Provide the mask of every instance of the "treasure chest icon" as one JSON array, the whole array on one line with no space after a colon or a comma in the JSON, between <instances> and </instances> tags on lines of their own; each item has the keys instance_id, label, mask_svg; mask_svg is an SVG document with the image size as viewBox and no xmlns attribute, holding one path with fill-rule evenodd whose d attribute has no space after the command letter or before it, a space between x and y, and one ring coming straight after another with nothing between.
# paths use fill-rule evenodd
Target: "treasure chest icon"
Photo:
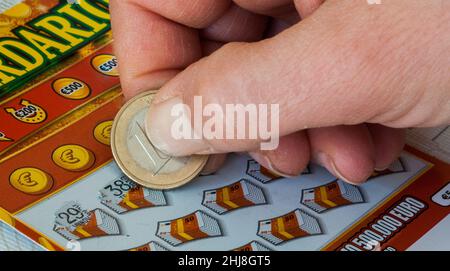
<instances>
[{"instance_id":1,"label":"treasure chest icon","mask_svg":"<svg viewBox=\"0 0 450 271\"><path fill-rule=\"evenodd\" d=\"M287 241L308 236L321 234L322 232L321 228L317 219L303 211L297 208L296 210L281 216L265 220L259 221L259 225L257 235L275 245L279 245Z\"/></svg>"},{"instance_id":2,"label":"treasure chest icon","mask_svg":"<svg viewBox=\"0 0 450 271\"><path fill-rule=\"evenodd\" d=\"M177 246L184 243L205 238L221 236L222 234L219 223L216 219L199 210L195 212L180 218L168 221L163 221L158 223L157 236L173 246Z\"/></svg>"},{"instance_id":3,"label":"treasure chest icon","mask_svg":"<svg viewBox=\"0 0 450 271\"><path fill-rule=\"evenodd\" d=\"M23 106L18 109L12 108L11 107L5 108L5 111L10 114L16 119L22 122L32 124L36 124L41 123L46 120L47 116L47 114L45 110L39 106L30 102L30 101L22 99L20 103Z\"/></svg>"},{"instance_id":4,"label":"treasure chest icon","mask_svg":"<svg viewBox=\"0 0 450 271\"><path fill-rule=\"evenodd\" d=\"M406 172L407 170L401 158L395 160L389 167L384 170L378 171L374 171L370 177L369 179L370 179L391 174L396 173Z\"/></svg>"},{"instance_id":5,"label":"treasure chest icon","mask_svg":"<svg viewBox=\"0 0 450 271\"><path fill-rule=\"evenodd\" d=\"M259 205L266 204L266 199L262 189L249 181L244 179L241 180L230 185L215 189L204 191L203 201L202 204L206 207L219 214L222 214L234 210L246 207Z\"/></svg>"},{"instance_id":6,"label":"treasure chest icon","mask_svg":"<svg viewBox=\"0 0 450 271\"><path fill-rule=\"evenodd\" d=\"M148 243L138 247L127 250L130 251L143 252L158 251L167 251L169 250L156 242L152 241Z\"/></svg>"},{"instance_id":7,"label":"treasure chest icon","mask_svg":"<svg viewBox=\"0 0 450 271\"><path fill-rule=\"evenodd\" d=\"M341 180L336 180L324 185L312 188L302 190L302 195L301 202L302 204L319 213L323 212L330 209L351 204L363 203L364 199L359 187L349 184Z\"/></svg>"},{"instance_id":8,"label":"treasure chest icon","mask_svg":"<svg viewBox=\"0 0 450 271\"><path fill-rule=\"evenodd\" d=\"M240 247L233 249L233 251L270 251L272 250L257 241L253 241L251 242L246 244Z\"/></svg>"}]
</instances>

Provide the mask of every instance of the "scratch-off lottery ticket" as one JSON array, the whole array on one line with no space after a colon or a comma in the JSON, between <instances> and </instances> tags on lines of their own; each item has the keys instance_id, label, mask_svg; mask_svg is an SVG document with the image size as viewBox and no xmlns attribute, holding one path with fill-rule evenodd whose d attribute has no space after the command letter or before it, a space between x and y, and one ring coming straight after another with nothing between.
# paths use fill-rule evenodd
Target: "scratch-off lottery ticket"
<instances>
[{"instance_id":1,"label":"scratch-off lottery ticket","mask_svg":"<svg viewBox=\"0 0 450 271\"><path fill-rule=\"evenodd\" d=\"M113 53L107 0L79 0L79 4L53 0L0 0L0 132L0 220L8 229L29 239L35 248L50 250L105 250L129 251L224 250L249 251L289 250L337 250L352 251L375 250L413 250L435 246L446 247L440 232L450 228L450 166L409 146L387 170L374 172L369 181L359 186L354 186L337 179L323 168L314 164L309 165L300 176L288 179L271 171L244 154L232 154L216 174L198 177L182 187L166 191L145 188L129 180L114 161L111 151L111 132L113 120L124 102L119 83L118 62ZM0 234L0 244L8 242L8 238ZM64 27L55 29L56 22ZM81 35L72 34L74 29Z\"/></svg>"}]
</instances>

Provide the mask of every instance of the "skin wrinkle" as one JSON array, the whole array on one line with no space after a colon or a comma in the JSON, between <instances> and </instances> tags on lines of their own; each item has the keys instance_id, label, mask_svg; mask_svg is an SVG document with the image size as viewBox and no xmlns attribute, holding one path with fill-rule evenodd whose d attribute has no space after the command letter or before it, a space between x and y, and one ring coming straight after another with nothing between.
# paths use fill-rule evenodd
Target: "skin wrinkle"
<instances>
[{"instance_id":1,"label":"skin wrinkle","mask_svg":"<svg viewBox=\"0 0 450 271\"><path fill-rule=\"evenodd\" d=\"M399 113L396 114L391 110L390 114L382 114L370 121L384 122L390 126L398 127L395 123L403 120L405 115L412 114L416 107L420 107L420 100L422 104L426 96L426 86L429 85L429 80L425 79L432 73L433 68L425 66L428 63L436 63L433 61L428 61L425 59L407 66L406 64L411 62L407 56L409 55L419 56L424 54L416 51L425 50L434 38L430 31L425 31L421 33L416 30L413 32L405 27L401 32L400 37L404 37L404 39L399 41L400 46L404 46L397 48L391 51L400 51L407 55L403 58L405 64L401 65L405 74L409 74L408 78L417 78L413 81L409 80L409 82L405 79L397 85L404 85L403 92L406 95L412 95L408 93L417 93L412 99L408 100L407 104L400 99L395 99ZM417 42L412 42L416 45L409 49L404 47L405 41L416 38ZM420 114L425 120L434 115L427 112L421 112ZM426 55L434 56L431 47ZM418 122L413 124L418 124L424 121L417 120ZM416 89L416 91L412 91L411 88ZM419 75L421 75L426 78L421 78ZM412 76L415 72L416 76ZM422 67L419 69L416 67Z\"/></svg>"},{"instance_id":2,"label":"skin wrinkle","mask_svg":"<svg viewBox=\"0 0 450 271\"><path fill-rule=\"evenodd\" d=\"M153 2L158 2L153 4L147 3L154 10L158 8L153 7L158 4L162 6L161 7L163 13L171 14L173 18L177 21L184 20L184 18L190 18L188 20L193 27L200 28L209 22L209 20L214 19L207 16L193 16L190 14L193 10L196 11L196 14L205 14L209 15L212 13L208 12L213 9L215 5L208 3L212 0L194 0L190 1L189 5L185 5L181 4L176 9L172 8L168 9L166 8L174 4L169 1L163 1L153 0ZM146 0L130 0L133 2L139 2L138 5L140 5L143 9L147 9L146 5L144 4ZM192 1L196 1L193 4Z\"/></svg>"},{"instance_id":3,"label":"skin wrinkle","mask_svg":"<svg viewBox=\"0 0 450 271\"><path fill-rule=\"evenodd\" d=\"M304 17L300 19L302 19L306 18L308 16L317 8L323 3L323 0L293 0L295 8L298 12L301 17Z\"/></svg>"},{"instance_id":4,"label":"skin wrinkle","mask_svg":"<svg viewBox=\"0 0 450 271\"><path fill-rule=\"evenodd\" d=\"M439 86L438 85L439 89L443 90L447 89L447 98L441 99L437 99L441 105L435 107L431 115L437 116L442 115L441 119L437 118L433 121L433 120L429 121L432 122L427 126L434 126L439 125L442 123L450 123L450 91L448 91L448 87L446 87L450 85L450 75L445 82L444 80ZM434 64L433 70L430 74L435 77L439 74L450 74L450 65L445 66L445 61L441 58L438 60L434 61L435 65ZM450 42L447 47L443 49L445 53L446 52L450 52ZM439 115L440 111L447 112L447 114L440 114ZM439 60L443 62L443 65L439 65ZM430 81L437 79L430 78ZM450 20L449 21L450 26Z\"/></svg>"},{"instance_id":5,"label":"skin wrinkle","mask_svg":"<svg viewBox=\"0 0 450 271\"><path fill-rule=\"evenodd\" d=\"M202 9L203 9L204 5L200 5L201 0L190 0L191 4L193 10ZM188 7L187 5L183 7L185 8L180 9L180 12L179 17L184 17L187 12ZM201 19L198 23L198 24L202 24L202 23Z\"/></svg>"},{"instance_id":6,"label":"skin wrinkle","mask_svg":"<svg viewBox=\"0 0 450 271\"><path fill-rule=\"evenodd\" d=\"M170 59L169 63L177 63L177 59L184 59L186 56L185 41L179 32L178 35L173 35L173 33L163 28L163 29L159 28L159 31L155 33L162 31L166 31L165 32L170 35L166 35L170 37L170 41L166 43L165 50L169 52L170 44L176 44L180 42L182 43L182 47L183 49L181 55L170 54ZM129 67L128 72L130 79L136 80L137 78L144 77L150 73L155 73L160 71L164 71L174 69L180 69L185 66L181 65L174 67L173 64L169 64L166 66L173 66L169 69L161 69L157 70L153 69L150 71L146 71L139 73L133 71L133 67ZM139 54L145 55L146 48L137 47ZM155 28L154 24L148 24L149 28L150 28L149 32L152 32ZM165 34L162 32L161 36Z\"/></svg>"},{"instance_id":7,"label":"skin wrinkle","mask_svg":"<svg viewBox=\"0 0 450 271\"><path fill-rule=\"evenodd\" d=\"M389 125L397 126L396 123L399 122L408 122L407 118L411 118L411 116L416 115L414 123L411 125L416 125L420 126L431 119L436 115L432 113L436 110L436 107L432 108L427 108L426 112L422 108L422 104L426 104L425 100L428 98L427 93L429 93L428 85L430 85L430 80L426 80L431 77L437 76L440 73L433 73L432 63L436 63L433 61L428 61L424 60L422 64L415 64L423 68L419 71L410 66L410 75L414 70L417 75L413 76L416 80L407 84L416 91L412 91L407 88L403 91L406 93L410 92L415 94L409 102L404 111L393 119L389 121ZM430 63L431 67L427 67L426 63ZM428 48L419 45L418 48ZM428 44L428 42L424 42L424 44ZM419 77L421 74L423 78ZM436 59L438 56L436 54Z\"/></svg>"},{"instance_id":8,"label":"skin wrinkle","mask_svg":"<svg viewBox=\"0 0 450 271\"><path fill-rule=\"evenodd\" d=\"M367 85L368 87L366 93L358 94L365 96L369 94L368 102L375 100L369 97L374 96L375 92L372 86L377 84L367 84L366 79L368 75L370 78L375 79L377 78L372 78L373 74L371 74L370 70L371 63L376 55L380 55L378 48L375 46L371 46L375 48L367 50L364 47L364 52L369 52L369 54L361 57L356 58L359 63L355 65L355 69L354 76L342 82L342 86L336 88L343 90L342 95L348 95L348 90L354 89L353 84L356 88L360 84ZM356 46L352 49L351 49L343 53L349 53L348 57L343 54L341 59L344 67L348 59L352 59L358 54L354 54L360 50L358 45L361 44L361 41L357 40L354 42L350 42L350 45ZM366 106L362 104L359 110L357 106L354 116L357 117L353 120L349 119L346 124L353 124L361 122L361 118L367 118L364 116L371 112L367 112ZM359 32L362 30L358 29L355 29L354 32L346 30L347 34L354 37L349 40L356 38L360 36ZM373 19L378 19L374 16L372 16ZM383 31L376 31L377 34ZM356 92L351 95L358 95ZM355 99L360 101L360 98ZM379 42L382 44L384 42Z\"/></svg>"},{"instance_id":9,"label":"skin wrinkle","mask_svg":"<svg viewBox=\"0 0 450 271\"><path fill-rule=\"evenodd\" d=\"M388 116L387 119L386 124L390 126L396 122L403 119L406 114L410 114L420 105L420 101L424 102L423 101L426 90L427 83L425 79L420 78L427 75L423 70L423 65L421 61L420 63L414 63L417 65L411 65L409 66L403 65L405 69L405 74L409 74L409 78L414 78L417 80L410 80L404 79L397 84L403 86L403 93L410 96L410 99L407 102L397 98L396 101L398 109L397 112L391 110L391 114L385 114ZM414 69L414 66L418 66L422 67L421 70ZM411 94L412 93L415 95L411 96ZM382 121L383 124L386 121Z\"/></svg>"},{"instance_id":10,"label":"skin wrinkle","mask_svg":"<svg viewBox=\"0 0 450 271\"><path fill-rule=\"evenodd\" d=\"M192 10L204 9L204 5L200 5L202 4L201 2L203 1L199 0L195 0L193 4L192 5ZM205 17L200 17L199 21L197 23L200 27L200 25L202 26L206 24L207 20L207 18ZM209 7L208 5L204 13L206 14L210 13L210 12L213 8L213 7L211 4ZM187 8L189 6L185 6L184 14L185 12L186 14ZM180 17L183 17L183 15L180 15Z\"/></svg>"},{"instance_id":11,"label":"skin wrinkle","mask_svg":"<svg viewBox=\"0 0 450 271\"><path fill-rule=\"evenodd\" d=\"M249 58L248 66L252 67L262 67L260 66L264 64L259 62L261 62L261 59L257 58ZM263 94L260 90L259 88L253 90L251 95L254 97L257 97L257 101L264 101L264 96L261 94ZM253 78L249 77L248 76L249 81L246 82L247 88L251 88L252 85L256 85L255 83L250 80ZM261 72L260 75L263 76L262 80L266 79L264 77L265 72ZM273 103L277 103L275 96L274 99ZM250 97L247 99L250 101L253 99ZM260 78L256 79L256 80L260 82ZM269 56L263 56L266 58ZM271 101L267 101L267 105L269 102ZM270 66L267 67L270 68Z\"/></svg>"},{"instance_id":12,"label":"skin wrinkle","mask_svg":"<svg viewBox=\"0 0 450 271\"><path fill-rule=\"evenodd\" d=\"M186 45L185 41L183 38L181 33L180 32L172 33L168 32L170 33L165 34L169 36L172 44L177 44L181 43L180 45L181 50L179 51L181 55L169 54L171 58L171 63L175 63L177 62L177 58L182 59L184 59L187 54L186 53L186 49L185 45ZM166 48L167 51L169 51L169 48Z\"/></svg>"},{"instance_id":13,"label":"skin wrinkle","mask_svg":"<svg viewBox=\"0 0 450 271\"><path fill-rule=\"evenodd\" d=\"M375 49L364 50L364 52L372 52L374 53L362 58L361 64L355 73L354 77L347 81L351 84L354 84L359 81L358 78L362 79L361 81L364 85L368 85L371 90L373 85L385 84L386 79L384 76L389 72L383 72L383 77L375 72L371 74L369 70L379 70L378 66L382 66L383 59L391 57L391 53L381 53L387 50L380 50L375 46L371 46ZM372 91L368 91L369 95L367 100L370 101L380 100L387 101L382 99L374 99L371 97L375 96L377 97L379 91L373 89ZM365 81L366 76L364 74L371 75L369 76L374 82L378 82L377 77L385 81L372 84L368 84ZM360 51L357 49L361 43L358 39L353 44L357 46L351 51L350 59L354 53ZM363 103L356 112L364 113L367 109ZM384 45L388 42L382 40L377 42ZM360 122L360 118L359 114L353 114L359 117L354 122ZM394 66L392 65L386 65L386 67L391 68ZM379 33L384 31L374 31L375 33ZM371 65L375 67L371 69L368 69ZM354 124L351 120L348 124ZM374 16L372 16L373 19L378 19ZM387 46L383 46L380 48L389 47ZM392 52L397 50L396 47ZM378 64L370 64L375 62ZM374 79L373 74L376 74ZM362 93L361 93L361 95L367 95ZM382 56L380 58L376 56ZM379 27L374 29L379 29ZM358 37L359 35L355 35Z\"/></svg>"},{"instance_id":14,"label":"skin wrinkle","mask_svg":"<svg viewBox=\"0 0 450 271\"><path fill-rule=\"evenodd\" d=\"M235 12L234 11L232 19L230 21L229 25L225 30L226 36L229 36L230 33L236 23L237 18L239 13ZM245 27L245 23L242 23L243 27Z\"/></svg>"},{"instance_id":15,"label":"skin wrinkle","mask_svg":"<svg viewBox=\"0 0 450 271\"><path fill-rule=\"evenodd\" d=\"M285 92L287 96L295 98L296 99L287 99L287 101L300 101L300 104L309 102L308 101L316 95L307 90L310 89L314 89L318 90L319 88L314 85L318 85L321 80L316 80L305 82L302 80L302 76L297 76L298 70L309 66L307 62L309 59L308 55L313 55L317 52L322 51L322 48L312 46L316 43L309 43L305 41L303 44L307 47L300 51L295 49L295 44L291 42L288 48L294 44L294 48L285 51L291 52L291 55L286 57L286 59L295 59L299 61L295 62L286 62L291 64L290 65L282 64L279 74L281 74L280 78L285 78L282 83L291 82L298 87L287 86ZM291 111L287 111L288 113L286 116L287 122L298 119L298 112ZM293 108L291 104L280 104L280 111L284 108ZM283 36L289 36L292 31L289 29L282 33ZM326 39L326 36L319 33L313 38L314 40L317 36ZM274 39L283 39L279 36ZM318 44L326 44L324 41ZM286 40L290 40L293 38L286 38ZM278 52L278 50L274 50L271 52ZM283 51L283 48L278 49ZM303 96L300 98L300 93ZM296 79L299 78L300 82ZM293 107L297 109L297 106ZM301 56L298 55L300 52Z\"/></svg>"},{"instance_id":16,"label":"skin wrinkle","mask_svg":"<svg viewBox=\"0 0 450 271\"><path fill-rule=\"evenodd\" d=\"M179 57L182 59L184 59L186 55L188 55L186 46L186 42L185 41L181 35L182 34L178 34L175 38L175 35L172 35L174 44L176 44L180 43L182 49L181 52L180 50L181 54ZM176 63L176 56L173 54L171 54L172 58L172 62Z\"/></svg>"},{"instance_id":17,"label":"skin wrinkle","mask_svg":"<svg viewBox=\"0 0 450 271\"><path fill-rule=\"evenodd\" d=\"M317 96L325 97L327 98L322 105L313 107L307 109L312 111L310 112L315 112L320 113L323 109L324 104L327 109L331 112L339 108L336 105L336 98L343 96L348 96L348 89L347 84L354 84L354 81L345 79L339 76L349 67L346 65L348 57L343 54L348 52L345 50L340 58L335 58L335 62L329 62L323 61L323 64L321 66L317 67L318 71L316 73L319 78L307 83L314 85L308 85L307 89L315 90L313 94L309 91L311 99ZM323 53L325 59L327 55L329 53ZM310 106L315 104L316 103L311 103ZM305 92L300 90L301 91L296 90L299 92ZM342 68L336 68L338 67L344 67ZM326 77L322 79L320 77ZM331 89L333 90L331 93Z\"/></svg>"},{"instance_id":18,"label":"skin wrinkle","mask_svg":"<svg viewBox=\"0 0 450 271\"><path fill-rule=\"evenodd\" d=\"M392 102L397 102L399 98L395 96L394 92L388 92L380 91L380 89L387 88L399 77L398 71L394 65L389 65L384 61L391 59L393 54L389 53L398 49L380 50L377 48L386 48L388 44L392 41L394 37L390 37L379 40L379 44L384 46L375 46L369 50L375 52L367 58L371 61L365 61L365 69L361 69L356 75L362 79L361 83L366 85L367 93L368 97L366 99L372 104L377 103L377 108L385 108ZM364 118L370 120L377 116L378 111L385 111L384 109L380 109L375 112L371 112L371 114ZM362 104L359 110L359 114L367 113L366 105ZM384 67L382 73L376 73L380 66ZM369 83L365 80L367 76L374 83ZM377 89L373 86L379 86ZM370 63L377 63L371 65ZM366 73L366 76L362 75ZM354 115L359 115L358 113ZM383 30L379 32L385 31Z\"/></svg>"},{"instance_id":19,"label":"skin wrinkle","mask_svg":"<svg viewBox=\"0 0 450 271\"><path fill-rule=\"evenodd\" d=\"M251 25L249 19L249 18L250 17L246 16L245 15L244 20L242 23L242 26L246 28L246 30L247 28L248 30ZM250 35L252 34L249 33L246 38L244 35L243 39L245 40L250 39ZM257 39L260 39L261 38L261 34L259 34Z\"/></svg>"},{"instance_id":20,"label":"skin wrinkle","mask_svg":"<svg viewBox=\"0 0 450 271\"><path fill-rule=\"evenodd\" d=\"M212 40L223 42L240 41L257 41L262 37L262 33L267 24L267 18L263 16L254 14L235 5L232 5L228 11L221 18L211 25L206 28L202 31L202 36Z\"/></svg>"},{"instance_id":21,"label":"skin wrinkle","mask_svg":"<svg viewBox=\"0 0 450 271\"><path fill-rule=\"evenodd\" d=\"M318 84L324 84L324 82L328 82L332 86L336 84L336 82L332 81L330 81L328 74L330 73L324 72L328 70L333 70L333 66L334 68L336 63L332 63L325 61L319 63L323 63L322 67L318 67L320 72L316 72L316 74L325 76L327 77L323 79L317 78L316 82L321 82ZM319 87L310 86L309 89L315 89L316 94L312 94L309 96L312 96L317 95L317 91L319 91L319 89L323 89L324 95L328 95L326 96L331 98L329 100L329 104L331 104L331 107L327 107L327 108L331 108L334 103L332 102L333 98L330 97L329 92L327 92L328 87L323 86ZM314 55L318 55L313 52L309 52L305 54L307 55L311 54ZM323 51L325 50L321 50L322 55L326 55L329 54ZM321 108L317 108L317 111L323 110ZM318 44L326 44L326 42L322 42ZM324 39L328 36L327 35L323 35ZM330 42L330 44L334 44L334 40L333 42ZM310 66L308 65L299 65L302 66ZM340 28L344 30L344 27ZM313 49L317 50L317 48L313 48ZM332 75L331 78L335 78ZM338 61L338 59L335 60ZM311 110L310 107L309 110ZM338 78L340 77L335 77ZM310 83L312 82L307 82ZM301 90L300 93L302 92ZM316 111L311 111L314 112ZM292 116L295 117L297 116Z\"/></svg>"},{"instance_id":22,"label":"skin wrinkle","mask_svg":"<svg viewBox=\"0 0 450 271\"><path fill-rule=\"evenodd\" d=\"M170 49L170 44L177 44L179 40L183 45L185 41L182 36L180 32L178 37L169 34L173 33L169 30L159 24L158 25L158 29L156 29L155 24L150 23L146 26L149 28L148 33L160 33L158 37L165 36L165 35L170 37L169 41L166 44L166 50ZM170 70L168 69L153 70L137 72L142 69L138 68L140 67L129 66L126 75L129 81L134 80L139 80L139 78L144 78L151 73L155 73L159 71ZM147 49L141 46L135 46L134 42L130 39L125 41L127 46L134 47L138 54L146 55ZM177 59L185 59L185 50L183 50L182 54L179 56L173 54L169 54L171 59L168 63L177 63ZM184 64L173 68L184 68ZM137 29L133 29L130 31L138 31ZM133 20L134 16L129 19ZM127 54L125 58L129 57ZM174 64L168 64L172 66ZM166 35L167 32L169 35ZM185 48L186 46L181 47Z\"/></svg>"}]
</instances>

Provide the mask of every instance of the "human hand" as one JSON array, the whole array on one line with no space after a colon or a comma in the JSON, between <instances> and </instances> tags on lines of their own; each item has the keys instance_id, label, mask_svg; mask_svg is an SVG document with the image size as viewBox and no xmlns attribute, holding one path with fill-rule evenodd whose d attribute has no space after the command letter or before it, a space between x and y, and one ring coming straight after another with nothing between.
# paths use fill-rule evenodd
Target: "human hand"
<instances>
[{"instance_id":1,"label":"human hand","mask_svg":"<svg viewBox=\"0 0 450 271\"><path fill-rule=\"evenodd\" d=\"M167 1L157 0L110 0L116 53L120 63L121 81L125 96L129 98L142 91L161 87L149 114L147 131L154 144L165 152L177 155L186 155L194 153L222 153L247 150L261 164L284 176L297 176L310 160L318 162L338 177L352 183L359 183L367 179L375 169L384 169L399 155L404 143L403 131L399 128L437 125L450 123L450 2L442 0L382 0L381 5L369 5L367 0L344 1L328 0L324 3L320 0L237 0L233 2L226 0ZM280 144L276 150L262 151L258 149L261 140L175 140L171 135L171 107L182 102L193 108L193 96L202 96L203 104L280 104ZM224 159L216 159L212 166L217 166Z\"/></svg>"}]
</instances>

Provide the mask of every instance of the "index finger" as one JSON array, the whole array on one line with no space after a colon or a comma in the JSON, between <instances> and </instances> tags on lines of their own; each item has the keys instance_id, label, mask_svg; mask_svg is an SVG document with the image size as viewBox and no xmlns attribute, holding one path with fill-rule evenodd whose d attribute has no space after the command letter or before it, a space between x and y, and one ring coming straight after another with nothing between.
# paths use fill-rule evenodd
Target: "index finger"
<instances>
[{"instance_id":1,"label":"index finger","mask_svg":"<svg viewBox=\"0 0 450 271\"><path fill-rule=\"evenodd\" d=\"M159 15L143 7L129 1L118 0L110 2L115 54L120 62L119 68L122 87L126 98L130 98L140 92L161 86L166 80L172 77L182 68L197 60L200 56L200 48L197 35L194 30L170 21Z\"/></svg>"}]
</instances>

